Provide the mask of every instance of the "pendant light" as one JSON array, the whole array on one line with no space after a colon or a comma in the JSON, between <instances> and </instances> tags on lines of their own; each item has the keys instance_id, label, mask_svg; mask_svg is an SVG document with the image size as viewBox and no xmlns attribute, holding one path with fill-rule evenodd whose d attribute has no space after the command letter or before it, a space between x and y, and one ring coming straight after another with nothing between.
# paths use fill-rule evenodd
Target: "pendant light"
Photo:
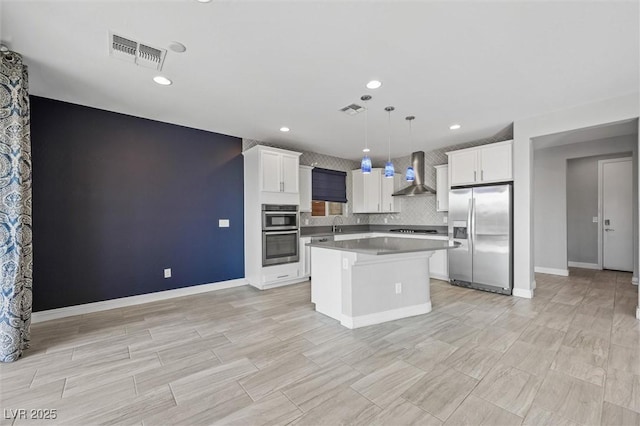
<instances>
[{"instance_id":1,"label":"pendant light","mask_svg":"<svg viewBox=\"0 0 640 426\"><path fill-rule=\"evenodd\" d=\"M409 125L409 134L411 151L413 152L412 129L412 122L415 118L415 116L407 116L405 119L408 121ZM409 182L413 182L415 179L415 172L412 166L411 165L407 167L406 174L406 181Z\"/></svg>"},{"instance_id":2,"label":"pendant light","mask_svg":"<svg viewBox=\"0 0 640 426\"><path fill-rule=\"evenodd\" d=\"M391 112L395 109L393 106L389 106L384 109L388 112L388 160L385 165L384 174L385 178L393 178L395 172L393 163L391 161L390 156L391 134Z\"/></svg>"},{"instance_id":3,"label":"pendant light","mask_svg":"<svg viewBox=\"0 0 640 426\"><path fill-rule=\"evenodd\" d=\"M363 174L370 174L372 167L371 159L368 154L370 150L369 151L368 144L368 108L366 104L372 97L369 95L364 95L360 98L365 104L365 148L363 149L364 155L361 161L361 170Z\"/></svg>"}]
</instances>

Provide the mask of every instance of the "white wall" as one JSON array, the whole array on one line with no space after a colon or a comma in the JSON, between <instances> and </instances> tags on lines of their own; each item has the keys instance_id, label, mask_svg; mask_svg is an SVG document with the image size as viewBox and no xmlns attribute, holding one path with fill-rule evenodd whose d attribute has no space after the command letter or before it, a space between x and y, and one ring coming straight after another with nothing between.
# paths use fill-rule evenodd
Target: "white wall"
<instances>
[{"instance_id":1,"label":"white wall","mask_svg":"<svg viewBox=\"0 0 640 426\"><path fill-rule=\"evenodd\" d=\"M514 285L514 296L532 297L535 288L534 269L533 178L533 160L532 139L540 136L633 119L640 117L639 93L630 94L535 117L518 119L514 123Z\"/></svg>"},{"instance_id":2,"label":"white wall","mask_svg":"<svg viewBox=\"0 0 640 426\"><path fill-rule=\"evenodd\" d=\"M534 151L534 227L535 267L547 270L554 270L567 272L568 251L567 226L567 159L595 156L608 154L633 152L634 162L637 163L637 136L633 135L552 147ZM597 196L597 179L596 185L593 189ZM635 194L637 200L637 188Z\"/></svg>"}]
</instances>

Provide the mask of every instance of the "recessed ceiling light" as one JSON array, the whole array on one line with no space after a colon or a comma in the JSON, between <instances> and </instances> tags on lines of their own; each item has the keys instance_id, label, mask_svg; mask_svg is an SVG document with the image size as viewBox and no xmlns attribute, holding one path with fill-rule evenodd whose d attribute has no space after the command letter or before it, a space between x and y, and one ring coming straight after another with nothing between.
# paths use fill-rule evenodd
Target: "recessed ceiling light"
<instances>
[{"instance_id":1,"label":"recessed ceiling light","mask_svg":"<svg viewBox=\"0 0 640 426\"><path fill-rule=\"evenodd\" d=\"M382 83L380 81L376 80L372 80L366 84L366 87L370 89L376 89L380 87L381 87Z\"/></svg>"},{"instance_id":2,"label":"recessed ceiling light","mask_svg":"<svg viewBox=\"0 0 640 426\"><path fill-rule=\"evenodd\" d=\"M186 51L186 47L184 44L174 41L169 44L169 49L177 53L183 53Z\"/></svg>"},{"instance_id":3,"label":"recessed ceiling light","mask_svg":"<svg viewBox=\"0 0 640 426\"><path fill-rule=\"evenodd\" d=\"M169 79L163 76L156 76L153 78L154 82L155 82L160 85L171 85L172 83L173 82Z\"/></svg>"},{"instance_id":4,"label":"recessed ceiling light","mask_svg":"<svg viewBox=\"0 0 640 426\"><path fill-rule=\"evenodd\" d=\"M370 149L368 148L364 148L362 151L366 153L370 152Z\"/></svg>"},{"instance_id":5,"label":"recessed ceiling light","mask_svg":"<svg viewBox=\"0 0 640 426\"><path fill-rule=\"evenodd\" d=\"M283 132L288 132L291 130L288 127L284 126L280 128L280 131Z\"/></svg>"},{"instance_id":6,"label":"recessed ceiling light","mask_svg":"<svg viewBox=\"0 0 640 426\"><path fill-rule=\"evenodd\" d=\"M456 130L461 128L461 125L459 124L454 124L448 127L450 128L448 129L452 130Z\"/></svg>"},{"instance_id":7,"label":"recessed ceiling light","mask_svg":"<svg viewBox=\"0 0 640 426\"><path fill-rule=\"evenodd\" d=\"M212 1L210 0L197 0L198 2L203 3L208 3Z\"/></svg>"}]
</instances>

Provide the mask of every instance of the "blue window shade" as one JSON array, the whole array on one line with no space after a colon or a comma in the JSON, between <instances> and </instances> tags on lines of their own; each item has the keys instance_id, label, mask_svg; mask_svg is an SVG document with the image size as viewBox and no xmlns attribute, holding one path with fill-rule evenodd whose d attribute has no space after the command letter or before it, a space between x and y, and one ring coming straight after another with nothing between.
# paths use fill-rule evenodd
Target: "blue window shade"
<instances>
[{"instance_id":1,"label":"blue window shade","mask_svg":"<svg viewBox=\"0 0 640 426\"><path fill-rule=\"evenodd\" d=\"M318 168L314 168L312 171L312 199L315 200L346 203L347 202L346 193L346 172Z\"/></svg>"}]
</instances>

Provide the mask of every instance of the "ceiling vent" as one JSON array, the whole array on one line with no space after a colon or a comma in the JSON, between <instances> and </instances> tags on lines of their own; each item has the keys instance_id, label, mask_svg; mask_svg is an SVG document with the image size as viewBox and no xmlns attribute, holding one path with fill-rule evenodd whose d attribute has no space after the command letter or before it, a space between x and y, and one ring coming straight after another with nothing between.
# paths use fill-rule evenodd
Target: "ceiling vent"
<instances>
[{"instance_id":1,"label":"ceiling vent","mask_svg":"<svg viewBox=\"0 0 640 426\"><path fill-rule=\"evenodd\" d=\"M366 109L362 106L355 104L351 104L349 105L344 107L339 110L349 115L355 115L365 110Z\"/></svg>"},{"instance_id":2,"label":"ceiling vent","mask_svg":"<svg viewBox=\"0 0 640 426\"><path fill-rule=\"evenodd\" d=\"M134 40L130 38L121 36L110 32L109 37L110 41L109 52L112 57L131 62L143 67L161 71L167 50L163 49L152 47Z\"/></svg>"}]
</instances>

